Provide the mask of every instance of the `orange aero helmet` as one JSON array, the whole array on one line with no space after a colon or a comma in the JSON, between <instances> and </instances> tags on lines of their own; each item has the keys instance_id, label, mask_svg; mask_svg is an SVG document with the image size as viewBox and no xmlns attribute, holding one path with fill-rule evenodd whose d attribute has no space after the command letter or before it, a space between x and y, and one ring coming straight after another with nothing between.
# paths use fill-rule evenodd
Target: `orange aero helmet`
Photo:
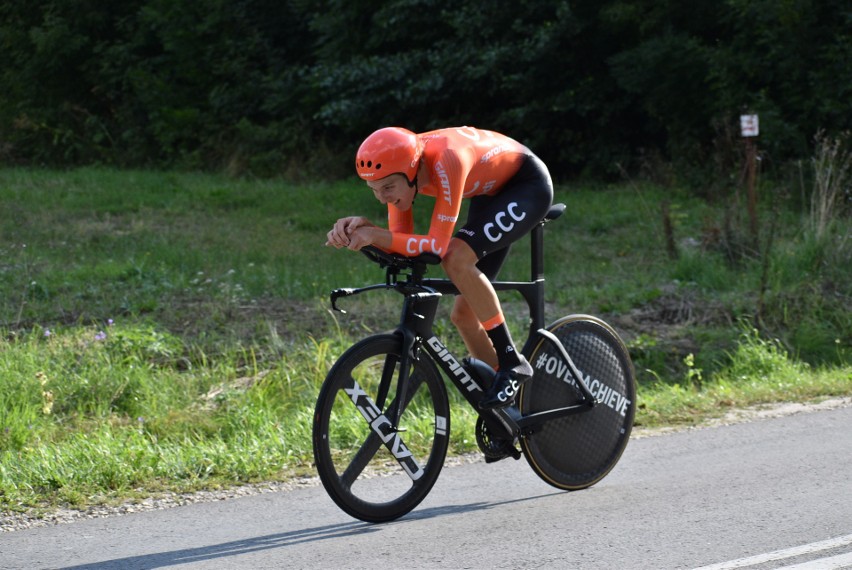
<instances>
[{"instance_id":1,"label":"orange aero helmet","mask_svg":"<svg viewBox=\"0 0 852 570\"><path fill-rule=\"evenodd\" d=\"M359 148L356 155L356 170L360 178L367 180L377 180L395 173L403 173L412 184L416 176L420 158L422 154L423 145L414 132L398 127L388 127L377 130L365 139Z\"/></svg>"}]
</instances>

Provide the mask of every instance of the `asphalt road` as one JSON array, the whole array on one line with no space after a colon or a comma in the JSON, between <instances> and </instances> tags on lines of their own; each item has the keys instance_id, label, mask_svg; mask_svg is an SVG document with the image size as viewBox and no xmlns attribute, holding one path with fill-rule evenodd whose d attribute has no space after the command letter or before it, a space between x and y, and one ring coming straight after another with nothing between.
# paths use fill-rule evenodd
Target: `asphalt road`
<instances>
[{"instance_id":1,"label":"asphalt road","mask_svg":"<svg viewBox=\"0 0 852 570\"><path fill-rule=\"evenodd\" d=\"M353 520L336 508L321 487L307 488L0 534L0 568L181 569L342 568L571 568L585 569L766 568L852 568L852 407L842 408L632 440L617 468L594 488L572 493L559 492L538 479L524 461L505 460L490 466L480 462L445 469L430 496L415 511L397 522L374 526Z\"/></svg>"}]
</instances>

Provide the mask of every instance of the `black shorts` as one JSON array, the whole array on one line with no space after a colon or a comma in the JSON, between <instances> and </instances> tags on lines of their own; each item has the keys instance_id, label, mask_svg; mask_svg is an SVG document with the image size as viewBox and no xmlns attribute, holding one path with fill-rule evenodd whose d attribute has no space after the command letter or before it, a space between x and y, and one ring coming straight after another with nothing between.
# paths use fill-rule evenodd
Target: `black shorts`
<instances>
[{"instance_id":1,"label":"black shorts","mask_svg":"<svg viewBox=\"0 0 852 570\"><path fill-rule=\"evenodd\" d=\"M477 266L491 281L495 279L509 252L511 244L530 232L544 217L552 204L553 196L553 184L545 163L530 153L526 158L516 174L494 195L482 195L471 198L466 223L456 232L455 237L464 241L472 248L479 258Z\"/></svg>"}]
</instances>

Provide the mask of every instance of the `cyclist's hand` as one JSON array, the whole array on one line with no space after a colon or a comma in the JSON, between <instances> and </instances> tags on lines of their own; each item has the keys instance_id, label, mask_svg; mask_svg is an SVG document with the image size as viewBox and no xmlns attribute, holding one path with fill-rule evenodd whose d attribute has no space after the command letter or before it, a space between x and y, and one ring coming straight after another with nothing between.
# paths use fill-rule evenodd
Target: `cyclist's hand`
<instances>
[{"instance_id":1,"label":"cyclist's hand","mask_svg":"<svg viewBox=\"0 0 852 570\"><path fill-rule=\"evenodd\" d=\"M327 238L326 245L338 248L350 246L351 236L354 231L360 227L368 226L372 226L372 223L364 217L360 216L353 216L339 219L328 233Z\"/></svg>"},{"instance_id":2,"label":"cyclist's hand","mask_svg":"<svg viewBox=\"0 0 852 570\"><path fill-rule=\"evenodd\" d=\"M366 246L373 245L375 236L374 228L361 226L357 228L350 234L348 247L350 250L357 251Z\"/></svg>"}]
</instances>

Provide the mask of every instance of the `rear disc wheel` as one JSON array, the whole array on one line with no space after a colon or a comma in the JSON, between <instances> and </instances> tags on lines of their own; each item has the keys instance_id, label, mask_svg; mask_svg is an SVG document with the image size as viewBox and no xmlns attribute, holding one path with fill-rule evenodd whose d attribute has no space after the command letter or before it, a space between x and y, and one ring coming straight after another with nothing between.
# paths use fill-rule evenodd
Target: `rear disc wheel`
<instances>
[{"instance_id":1,"label":"rear disc wheel","mask_svg":"<svg viewBox=\"0 0 852 570\"><path fill-rule=\"evenodd\" d=\"M598 403L589 410L550 421L538 427L536 431L520 440L523 452L532 469L546 482L561 489L576 490L591 486L607 475L619 460L628 442L634 419L636 403L635 374L627 348L614 330L600 319L585 315L571 315L558 320L548 328L562 343ZM529 359L535 370L533 380L523 384L519 397L519 407L524 416L538 412L580 403L583 398L560 353L549 340L542 338Z\"/></svg>"}]
</instances>

